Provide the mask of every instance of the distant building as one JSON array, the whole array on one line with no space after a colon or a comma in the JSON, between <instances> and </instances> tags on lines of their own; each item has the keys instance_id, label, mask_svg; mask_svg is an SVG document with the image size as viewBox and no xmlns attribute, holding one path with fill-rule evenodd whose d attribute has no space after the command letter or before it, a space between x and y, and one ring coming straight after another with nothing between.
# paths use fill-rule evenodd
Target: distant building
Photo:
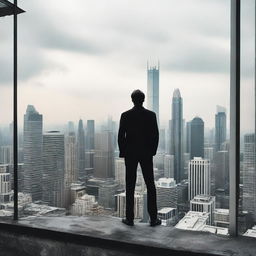
<instances>
[{"instance_id":1,"label":"distant building","mask_svg":"<svg viewBox=\"0 0 256 256\"><path fill-rule=\"evenodd\" d=\"M43 170L42 163L42 151L43 143L42 145L43 135L42 131L43 123L43 116L37 112L34 106L28 104L26 112L24 116L24 140L23 144L24 156L24 192L32 195L33 201L40 200L42 199L42 174Z\"/></svg>"},{"instance_id":2,"label":"distant building","mask_svg":"<svg viewBox=\"0 0 256 256\"><path fill-rule=\"evenodd\" d=\"M58 131L51 131L43 134L43 176L42 181L43 195L42 197L43 201L51 206L59 207L63 207L65 202L64 199L64 175L65 171L64 142L64 134L62 134Z\"/></svg>"},{"instance_id":3,"label":"distant building","mask_svg":"<svg viewBox=\"0 0 256 256\"><path fill-rule=\"evenodd\" d=\"M134 218L137 219L141 219L143 216L143 195L139 193L135 192L134 199ZM123 193L117 194L117 216L121 218L124 218L126 215L126 195L124 191Z\"/></svg>"},{"instance_id":4,"label":"distant building","mask_svg":"<svg viewBox=\"0 0 256 256\"><path fill-rule=\"evenodd\" d=\"M216 226L229 228L229 209L215 209L214 214L214 225Z\"/></svg>"},{"instance_id":5,"label":"distant building","mask_svg":"<svg viewBox=\"0 0 256 256\"><path fill-rule=\"evenodd\" d=\"M209 221L209 213L205 212L191 211L189 211L178 223L175 227L179 229L186 230L198 231L202 231L202 230Z\"/></svg>"},{"instance_id":6,"label":"distant building","mask_svg":"<svg viewBox=\"0 0 256 256\"><path fill-rule=\"evenodd\" d=\"M190 130L191 128L190 135L190 141L191 139L190 146L190 156L192 160L195 157L200 157L204 158L204 123L202 119L198 117L195 117L190 123Z\"/></svg>"},{"instance_id":7,"label":"distant building","mask_svg":"<svg viewBox=\"0 0 256 256\"><path fill-rule=\"evenodd\" d=\"M82 181L86 180L85 179L85 136L83 122L80 118L78 126L77 143L77 152L78 170L78 178Z\"/></svg>"},{"instance_id":8,"label":"distant building","mask_svg":"<svg viewBox=\"0 0 256 256\"><path fill-rule=\"evenodd\" d=\"M115 179L118 184L119 184L120 188L125 188L125 171L126 171L125 167L125 163L123 158L116 158L115 161Z\"/></svg>"},{"instance_id":9,"label":"distant building","mask_svg":"<svg viewBox=\"0 0 256 256\"><path fill-rule=\"evenodd\" d=\"M204 159L206 159L210 161L211 162L213 161L214 157L214 148L212 147L205 147L204 150Z\"/></svg>"},{"instance_id":10,"label":"distant building","mask_svg":"<svg viewBox=\"0 0 256 256\"><path fill-rule=\"evenodd\" d=\"M214 223L215 202L215 197L204 195L196 195L190 202L190 210L192 211L205 212L209 213L209 217L207 223L208 224L213 225Z\"/></svg>"},{"instance_id":11,"label":"distant building","mask_svg":"<svg viewBox=\"0 0 256 256\"><path fill-rule=\"evenodd\" d=\"M86 149L90 151L90 150L94 150L95 148L95 121L93 120L87 120L86 138Z\"/></svg>"},{"instance_id":12,"label":"distant building","mask_svg":"<svg viewBox=\"0 0 256 256\"><path fill-rule=\"evenodd\" d=\"M104 183L99 186L99 197L98 201L99 205L104 207L104 209L110 209L114 210L115 206L115 196L117 192L118 188L118 184L116 182L112 181L109 181Z\"/></svg>"},{"instance_id":13,"label":"distant building","mask_svg":"<svg viewBox=\"0 0 256 256\"><path fill-rule=\"evenodd\" d=\"M104 131L100 133L96 133L95 138L95 144L94 165L94 176L97 178L114 178L114 153L113 140L113 136L112 132L106 131Z\"/></svg>"},{"instance_id":14,"label":"distant building","mask_svg":"<svg viewBox=\"0 0 256 256\"><path fill-rule=\"evenodd\" d=\"M179 89L175 89L173 94L172 101L172 119L170 123L170 127L169 129L171 133L170 142L171 143L170 148L170 154L175 156L174 157L174 178L177 183L178 183L184 178L183 155L184 150L183 145L183 100L180 93Z\"/></svg>"},{"instance_id":15,"label":"distant building","mask_svg":"<svg viewBox=\"0 0 256 256\"><path fill-rule=\"evenodd\" d=\"M156 185L157 197L157 204L158 210L162 209L163 208L169 207L173 208L177 208L178 198L178 192L176 183L174 179L172 178L161 178L157 181Z\"/></svg>"},{"instance_id":16,"label":"distant building","mask_svg":"<svg viewBox=\"0 0 256 256\"><path fill-rule=\"evenodd\" d=\"M86 194L85 194L80 197L76 199L72 206L71 210L71 214L75 216L82 216L90 214L93 208L97 203L94 196Z\"/></svg>"},{"instance_id":17,"label":"distant building","mask_svg":"<svg viewBox=\"0 0 256 256\"><path fill-rule=\"evenodd\" d=\"M162 222L161 225L166 226L168 226L176 224L177 220L177 208L163 208L160 210L158 210L158 218L161 219Z\"/></svg>"},{"instance_id":18,"label":"distant building","mask_svg":"<svg viewBox=\"0 0 256 256\"><path fill-rule=\"evenodd\" d=\"M2 203L7 203L11 202L13 193L12 194L11 187L11 179L9 171L9 166L5 164L1 164L0 167L0 209L2 209L1 206Z\"/></svg>"},{"instance_id":19,"label":"distant building","mask_svg":"<svg viewBox=\"0 0 256 256\"><path fill-rule=\"evenodd\" d=\"M189 200L193 199L196 195L210 195L210 181L211 177L210 172L210 164L209 160L202 159L201 157L194 157L194 159L189 162L188 179L189 184L188 195Z\"/></svg>"},{"instance_id":20,"label":"distant building","mask_svg":"<svg viewBox=\"0 0 256 256\"><path fill-rule=\"evenodd\" d=\"M159 65L157 66L148 66L147 69L147 108L150 110L155 112L156 113L158 125L159 125Z\"/></svg>"},{"instance_id":21,"label":"distant building","mask_svg":"<svg viewBox=\"0 0 256 256\"><path fill-rule=\"evenodd\" d=\"M255 135L253 134L246 134L244 137L244 149L243 170L243 210L247 211L253 214L254 221L256 221L256 180L255 159Z\"/></svg>"},{"instance_id":22,"label":"distant building","mask_svg":"<svg viewBox=\"0 0 256 256\"><path fill-rule=\"evenodd\" d=\"M165 155L164 158L164 177L167 178L174 178L174 156L172 155Z\"/></svg>"},{"instance_id":23,"label":"distant building","mask_svg":"<svg viewBox=\"0 0 256 256\"><path fill-rule=\"evenodd\" d=\"M214 162L215 164L213 169L214 171L215 189L218 189L229 190L229 155L228 151L219 151L215 153L215 157Z\"/></svg>"},{"instance_id":24,"label":"distant building","mask_svg":"<svg viewBox=\"0 0 256 256\"><path fill-rule=\"evenodd\" d=\"M226 141L226 112L225 108L221 107L221 108L217 106L217 113L215 116L215 141L216 151L220 151L222 143Z\"/></svg>"}]
</instances>

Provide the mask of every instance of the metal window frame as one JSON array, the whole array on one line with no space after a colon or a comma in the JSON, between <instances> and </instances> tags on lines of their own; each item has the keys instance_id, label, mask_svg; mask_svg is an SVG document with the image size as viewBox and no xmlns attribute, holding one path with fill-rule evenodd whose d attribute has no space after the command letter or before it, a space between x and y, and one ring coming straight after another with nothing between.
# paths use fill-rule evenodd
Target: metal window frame
<instances>
[{"instance_id":1,"label":"metal window frame","mask_svg":"<svg viewBox=\"0 0 256 256\"><path fill-rule=\"evenodd\" d=\"M230 166L230 224L229 231L231 236L238 236L238 210L239 188L240 166L239 160L240 150L240 28L240 24L241 0L231 0L231 54L230 58L231 62L230 69L230 158L229 162ZM17 103L17 25L17 14L24 12L24 11L17 7L17 0L15 0L13 5L9 2L5 0L0 0L2 2L8 3L13 6L13 11L6 14L7 15L14 15L13 30L14 41L13 42L13 59L14 63L13 74L13 100L14 104L13 115L13 147L14 169L14 221L18 220L18 126ZM256 91L255 93L255 100L256 98Z\"/></svg>"},{"instance_id":2,"label":"metal window frame","mask_svg":"<svg viewBox=\"0 0 256 256\"><path fill-rule=\"evenodd\" d=\"M240 45L241 37L240 39L241 25L241 0L231 0L231 35L230 39L231 44L230 65L230 145L229 160L230 194L229 203L230 219L229 232L231 236L238 236L238 215L239 193L240 167Z\"/></svg>"}]
</instances>

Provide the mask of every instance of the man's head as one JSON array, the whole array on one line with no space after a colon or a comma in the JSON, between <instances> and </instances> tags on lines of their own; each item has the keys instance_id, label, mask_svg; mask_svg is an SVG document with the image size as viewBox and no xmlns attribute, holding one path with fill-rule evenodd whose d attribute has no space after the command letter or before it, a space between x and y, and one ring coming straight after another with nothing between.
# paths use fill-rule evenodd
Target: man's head
<instances>
[{"instance_id":1,"label":"man's head","mask_svg":"<svg viewBox=\"0 0 256 256\"><path fill-rule=\"evenodd\" d=\"M142 105L144 101L145 97L145 94L141 91L137 89L138 90L134 90L131 95L132 101L136 107L137 104L138 105Z\"/></svg>"}]
</instances>

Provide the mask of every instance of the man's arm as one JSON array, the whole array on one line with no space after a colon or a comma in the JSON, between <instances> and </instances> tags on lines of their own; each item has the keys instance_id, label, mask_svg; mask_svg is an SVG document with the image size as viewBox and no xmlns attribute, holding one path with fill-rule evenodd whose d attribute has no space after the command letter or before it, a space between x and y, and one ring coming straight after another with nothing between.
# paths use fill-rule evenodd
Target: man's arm
<instances>
[{"instance_id":1,"label":"man's arm","mask_svg":"<svg viewBox=\"0 0 256 256\"><path fill-rule=\"evenodd\" d=\"M153 144L152 142L153 150L153 155L156 155L157 150L159 141L159 133L157 121L155 112L153 118L153 120L152 129L153 127L152 132L152 140Z\"/></svg>"},{"instance_id":2,"label":"man's arm","mask_svg":"<svg viewBox=\"0 0 256 256\"><path fill-rule=\"evenodd\" d=\"M120 120L118 135L118 140L119 150L120 152L119 157L123 157L125 156L125 152L126 136L126 130L124 116L122 113Z\"/></svg>"}]
</instances>

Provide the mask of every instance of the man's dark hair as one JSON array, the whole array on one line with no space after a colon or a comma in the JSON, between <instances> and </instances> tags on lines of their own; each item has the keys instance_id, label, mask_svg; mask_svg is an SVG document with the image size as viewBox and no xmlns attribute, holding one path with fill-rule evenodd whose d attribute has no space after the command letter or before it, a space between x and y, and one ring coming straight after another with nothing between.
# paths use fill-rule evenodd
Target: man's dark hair
<instances>
[{"instance_id":1,"label":"man's dark hair","mask_svg":"<svg viewBox=\"0 0 256 256\"><path fill-rule=\"evenodd\" d=\"M138 90L134 90L131 95L132 100L135 105L140 104L142 104L143 103L145 98L145 94L141 91L137 89Z\"/></svg>"}]
</instances>

